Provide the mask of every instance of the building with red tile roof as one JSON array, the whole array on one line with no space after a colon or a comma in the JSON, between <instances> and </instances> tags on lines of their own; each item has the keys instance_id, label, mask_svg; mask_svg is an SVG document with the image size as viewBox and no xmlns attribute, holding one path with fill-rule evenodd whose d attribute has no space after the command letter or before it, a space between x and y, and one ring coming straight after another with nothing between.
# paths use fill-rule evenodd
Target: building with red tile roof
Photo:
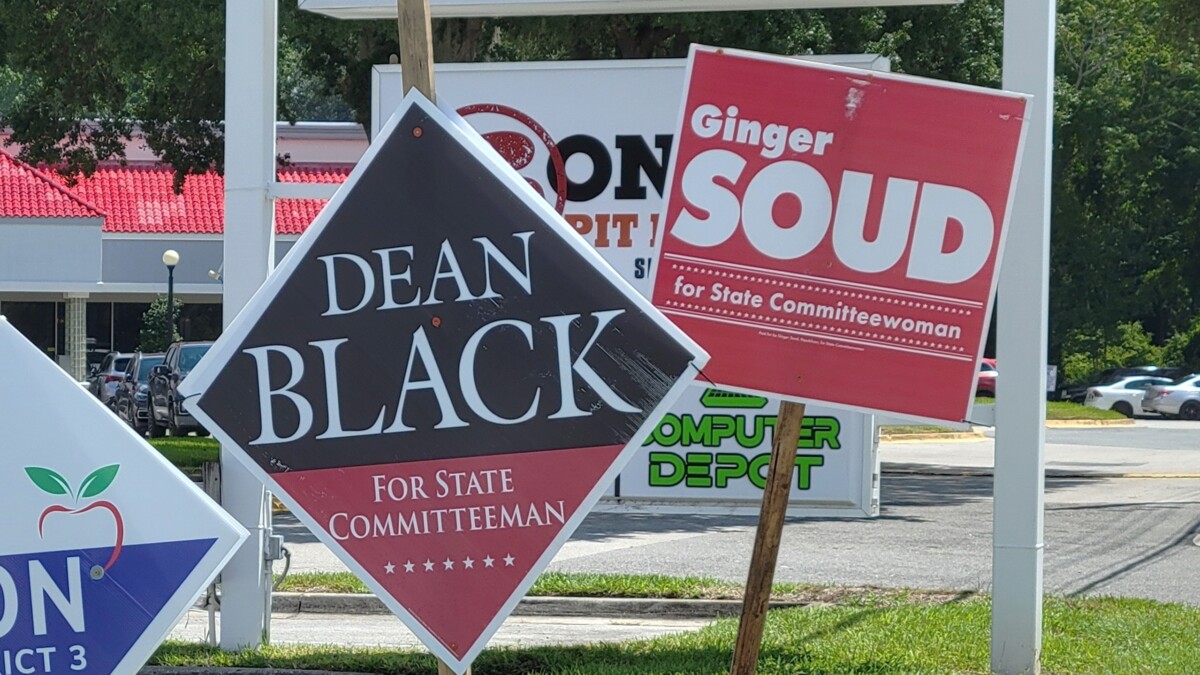
<instances>
[{"instance_id":1,"label":"building with red tile roof","mask_svg":"<svg viewBox=\"0 0 1200 675\"><path fill-rule=\"evenodd\" d=\"M103 218L104 214L100 209L62 185L56 177L19 161L0 150L0 219L80 218Z\"/></svg>"},{"instance_id":2,"label":"building with red tile roof","mask_svg":"<svg viewBox=\"0 0 1200 675\"><path fill-rule=\"evenodd\" d=\"M181 256L174 272L175 292L185 305L180 327L184 337L207 338L221 327L225 179L214 171L187 177L180 193L175 193L173 168L156 162L144 147L135 142L129 146L127 163L103 162L92 175L69 179L51 170L32 167L14 158L17 149L0 150L0 313L43 349L63 362L68 309L73 303L86 313L87 341L98 349L132 350L138 348L141 316L154 298L166 293L166 272L162 262L162 252L172 248ZM277 179L282 183L341 184L367 146L367 137L359 125L331 123L279 124L278 151L291 160L279 168ZM316 218L327 199L275 199L277 261Z\"/></svg>"},{"instance_id":3,"label":"building with red tile roof","mask_svg":"<svg viewBox=\"0 0 1200 675\"><path fill-rule=\"evenodd\" d=\"M149 162L134 162L129 164L103 163L91 177L81 177L69 191L86 201L97 204L106 216L103 231L107 233L192 235L221 235L224 229L224 179L214 171L203 174L188 176L180 193L174 191L174 174L171 167ZM276 233L282 235L299 235L310 225L326 202L318 199L289 199L276 201ZM277 179L282 182L341 184L354 166L345 164L304 164L281 167ZM4 213L11 194L6 189L0 193L0 214Z\"/></svg>"}]
</instances>

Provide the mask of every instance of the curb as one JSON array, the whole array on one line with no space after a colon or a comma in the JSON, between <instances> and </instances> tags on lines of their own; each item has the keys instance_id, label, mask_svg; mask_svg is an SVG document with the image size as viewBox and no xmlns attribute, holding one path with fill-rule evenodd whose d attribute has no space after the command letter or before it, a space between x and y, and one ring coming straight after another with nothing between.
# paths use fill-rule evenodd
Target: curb
<instances>
[{"instance_id":1,"label":"curb","mask_svg":"<svg viewBox=\"0 0 1200 675\"><path fill-rule=\"evenodd\" d=\"M1078 427L1082 428L1093 427L1102 427L1111 426L1115 427L1126 426L1135 426L1135 420L1127 418L1123 419L1097 420L1088 419L1072 420L1047 420L1045 424L1047 428L1065 428Z\"/></svg>"},{"instance_id":2,"label":"curb","mask_svg":"<svg viewBox=\"0 0 1200 675\"><path fill-rule=\"evenodd\" d=\"M939 432L904 434L881 434L879 439L881 443L898 443L932 441L975 441L987 439L983 431L970 431L968 432Z\"/></svg>"},{"instance_id":3,"label":"curb","mask_svg":"<svg viewBox=\"0 0 1200 675\"><path fill-rule=\"evenodd\" d=\"M512 612L513 616L630 618L652 616L658 618L683 619L712 619L739 615L742 608L742 600L703 600L681 599L560 597L524 597ZM391 614L390 610L374 594L300 593L275 593L272 597L272 612L286 614L304 613L359 614ZM781 609L813 605L814 603L772 601L769 609Z\"/></svg>"},{"instance_id":4,"label":"curb","mask_svg":"<svg viewBox=\"0 0 1200 675\"><path fill-rule=\"evenodd\" d=\"M928 441L957 441L980 440L987 438L986 434L980 430L976 429L971 431L957 432L953 431L905 434L880 434L880 442L896 443ZM1085 428L1108 427L1127 427L1136 425L1136 421L1132 419L1121 419L1101 420L1084 419L1080 420L1046 420L1045 424L1046 428Z\"/></svg>"}]
</instances>

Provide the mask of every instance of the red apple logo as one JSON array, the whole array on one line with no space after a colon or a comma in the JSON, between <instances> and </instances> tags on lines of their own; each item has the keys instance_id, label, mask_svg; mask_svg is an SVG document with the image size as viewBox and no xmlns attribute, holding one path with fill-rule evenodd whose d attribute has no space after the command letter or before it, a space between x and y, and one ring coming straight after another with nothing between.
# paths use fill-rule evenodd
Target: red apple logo
<instances>
[{"instance_id":1,"label":"red apple logo","mask_svg":"<svg viewBox=\"0 0 1200 675\"><path fill-rule=\"evenodd\" d=\"M81 500L91 499L101 494L113 483L120 466L115 464L96 469L83 480L77 491L72 490L68 481L55 471L40 467L26 467L25 471L34 484L46 493L53 495L69 495L77 507L73 508L59 504L48 506L41 514L38 521L39 536L44 537L44 525L49 516L56 513L76 515L99 509L109 512L114 520L116 531L116 538L110 558L103 567L94 567L91 571L91 576L98 580L116 562L122 549L124 530L123 520L118 509L109 501L101 500L80 504Z\"/></svg>"}]
</instances>

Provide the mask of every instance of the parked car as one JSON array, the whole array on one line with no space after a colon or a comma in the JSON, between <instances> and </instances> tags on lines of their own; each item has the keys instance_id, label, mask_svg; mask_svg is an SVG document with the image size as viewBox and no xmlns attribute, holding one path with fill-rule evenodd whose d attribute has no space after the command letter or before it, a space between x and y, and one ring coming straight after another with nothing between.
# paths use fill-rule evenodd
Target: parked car
<instances>
[{"instance_id":1,"label":"parked car","mask_svg":"<svg viewBox=\"0 0 1200 675\"><path fill-rule=\"evenodd\" d=\"M149 426L149 381L152 369L163 362L163 353L144 354L139 352L131 356L122 379L118 384L113 399L113 407L118 417L140 433L145 434Z\"/></svg>"},{"instance_id":2,"label":"parked car","mask_svg":"<svg viewBox=\"0 0 1200 675\"><path fill-rule=\"evenodd\" d=\"M1150 386L1146 391L1142 403L1143 412L1157 413L1169 418L1176 417L1192 420L1200 420L1200 374L1192 374L1176 380L1170 384Z\"/></svg>"},{"instance_id":3,"label":"parked car","mask_svg":"<svg viewBox=\"0 0 1200 675\"><path fill-rule=\"evenodd\" d=\"M117 352L109 352L98 365L90 371L88 390L103 403L111 406L113 395L118 383L122 380L131 355Z\"/></svg>"},{"instance_id":4,"label":"parked car","mask_svg":"<svg viewBox=\"0 0 1200 675\"><path fill-rule=\"evenodd\" d=\"M980 364L979 372L977 376L976 396L984 396L995 397L996 391L996 382L997 372L995 359L987 358L982 358Z\"/></svg>"},{"instance_id":5,"label":"parked car","mask_svg":"<svg viewBox=\"0 0 1200 675\"><path fill-rule=\"evenodd\" d=\"M148 432L151 437L162 437L168 429L172 436L181 436L193 431L203 436L208 433L183 407L177 393L177 386L212 346L213 342L177 342L170 345L164 355L163 362L153 368L149 384L150 396L150 416Z\"/></svg>"},{"instance_id":6,"label":"parked car","mask_svg":"<svg viewBox=\"0 0 1200 675\"><path fill-rule=\"evenodd\" d=\"M1149 386L1170 384L1173 380L1164 377L1142 376L1132 376L1123 378L1111 383L1088 388L1085 400L1085 405L1096 408L1116 411L1127 417L1131 417L1142 410L1142 400L1146 390Z\"/></svg>"},{"instance_id":7,"label":"parked car","mask_svg":"<svg viewBox=\"0 0 1200 675\"><path fill-rule=\"evenodd\" d=\"M1125 377L1138 376L1151 376L1168 378L1173 380L1186 374L1182 368L1176 367L1144 366L1131 366L1104 370L1089 382L1069 384L1059 388L1059 400L1070 401L1078 403L1084 403L1087 395L1088 389L1093 387L1109 385Z\"/></svg>"}]
</instances>

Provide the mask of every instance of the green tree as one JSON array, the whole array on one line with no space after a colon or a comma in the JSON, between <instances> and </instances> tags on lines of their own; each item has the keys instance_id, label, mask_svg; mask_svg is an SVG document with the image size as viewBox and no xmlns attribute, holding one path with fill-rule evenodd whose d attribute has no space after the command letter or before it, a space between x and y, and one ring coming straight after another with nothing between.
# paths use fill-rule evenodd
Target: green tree
<instances>
[{"instance_id":1,"label":"green tree","mask_svg":"<svg viewBox=\"0 0 1200 675\"><path fill-rule=\"evenodd\" d=\"M139 339L138 351L147 352L163 352L171 343L182 339L178 332L178 320L183 309L183 304L178 298L174 298L174 326L170 336L168 336L167 321L167 299L163 296L158 296L151 304L143 315Z\"/></svg>"},{"instance_id":2,"label":"green tree","mask_svg":"<svg viewBox=\"0 0 1200 675\"><path fill-rule=\"evenodd\" d=\"M133 0L82 3L63 0L24 0L8 3L0 19L0 57L11 72L20 74L21 93L0 104L0 123L10 126L22 160L59 166L67 175L92 172L100 161L123 158L124 145L140 127L150 148L177 170L178 184L189 174L222 167L224 102L224 3L219 0L161 3ZM877 51L893 58L897 69L970 82L994 82L998 68L998 0L969 0L960 6L915 9L688 13L499 19L441 19L434 21L434 55L439 62L513 60L681 57L694 42L788 54ZM283 1L280 5L281 61L280 111L286 119L308 115L369 121L370 69L399 52L394 21L339 21L300 10L295 2Z\"/></svg>"},{"instance_id":3,"label":"green tree","mask_svg":"<svg viewBox=\"0 0 1200 675\"><path fill-rule=\"evenodd\" d=\"M161 3L144 0L108 0L104 2L70 2L50 0L8 2L0 19L0 49L9 67L26 76L24 91L12 107L2 113L0 121L13 129L12 141L23 144L21 159L34 163L66 164L74 171L92 172L99 160L123 157L124 143L139 125L148 146L183 174L206 171L220 156L213 150L220 145L224 81L220 61L223 50L223 5L219 0Z\"/></svg>"},{"instance_id":4,"label":"green tree","mask_svg":"<svg viewBox=\"0 0 1200 675\"><path fill-rule=\"evenodd\" d=\"M1164 348L1153 343L1151 335L1144 330L1140 324L1132 322L1122 322L1111 332L1093 330L1073 330L1065 337L1061 364L1065 381L1076 382L1090 381L1095 374L1106 369L1127 366L1156 365L1164 364Z\"/></svg>"},{"instance_id":5,"label":"green tree","mask_svg":"<svg viewBox=\"0 0 1200 675\"><path fill-rule=\"evenodd\" d=\"M1140 321L1159 343L1193 319L1200 296L1200 233L1197 228L1200 187L1200 67L1196 49L1183 49L1168 36L1167 18L1158 0L1065 0L1061 5L1058 61L1054 172L1051 290L1052 347L1058 351L1073 330L1102 334L1110 342L1119 338L1121 322Z\"/></svg>"}]
</instances>

